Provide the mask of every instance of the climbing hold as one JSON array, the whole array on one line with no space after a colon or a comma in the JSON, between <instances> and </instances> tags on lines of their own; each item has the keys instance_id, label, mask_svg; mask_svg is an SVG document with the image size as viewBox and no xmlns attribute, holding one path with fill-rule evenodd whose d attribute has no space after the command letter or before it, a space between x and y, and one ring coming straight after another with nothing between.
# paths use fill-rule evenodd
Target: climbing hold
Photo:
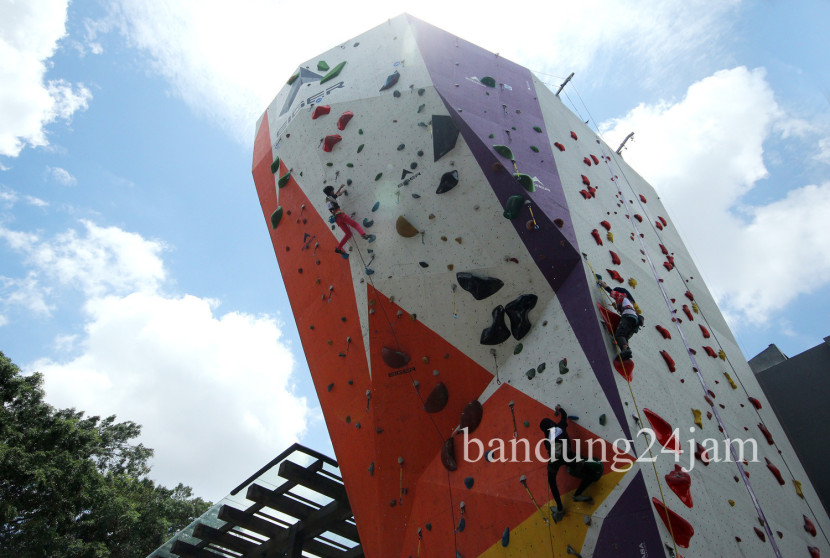
<instances>
[{"instance_id":1,"label":"climbing hold","mask_svg":"<svg viewBox=\"0 0 830 558\"><path fill-rule=\"evenodd\" d=\"M453 189L458 183L459 178L457 169L446 173L445 172L442 176L438 187L435 194L442 194L447 192Z\"/></svg>"},{"instance_id":2,"label":"climbing hold","mask_svg":"<svg viewBox=\"0 0 830 558\"><path fill-rule=\"evenodd\" d=\"M396 90L393 92L393 96L396 98L399 98L401 95L400 91Z\"/></svg>"},{"instance_id":3,"label":"climbing hold","mask_svg":"<svg viewBox=\"0 0 830 558\"><path fill-rule=\"evenodd\" d=\"M278 187L281 188L285 187L291 177L291 170L284 175L279 178L278 183Z\"/></svg>"},{"instance_id":4,"label":"climbing hold","mask_svg":"<svg viewBox=\"0 0 830 558\"><path fill-rule=\"evenodd\" d=\"M364 218L362 223L364 228L370 228L374 223L374 221L367 218Z\"/></svg>"},{"instance_id":5,"label":"climbing hold","mask_svg":"<svg viewBox=\"0 0 830 558\"><path fill-rule=\"evenodd\" d=\"M282 206L278 206L276 210L272 214L270 218L271 224L273 229L276 229L280 222L282 218L283 214L283 210Z\"/></svg>"},{"instance_id":6,"label":"climbing hold","mask_svg":"<svg viewBox=\"0 0 830 558\"><path fill-rule=\"evenodd\" d=\"M509 147L502 145L494 145L493 148L499 155L514 161L514 157L512 151Z\"/></svg>"},{"instance_id":7,"label":"climbing hold","mask_svg":"<svg viewBox=\"0 0 830 558\"><path fill-rule=\"evenodd\" d=\"M404 353L384 346L382 349L382 360L391 368L400 368L406 365L410 361L410 357Z\"/></svg>"},{"instance_id":8,"label":"climbing hold","mask_svg":"<svg viewBox=\"0 0 830 558\"><path fill-rule=\"evenodd\" d=\"M621 261L617 253L613 251L609 251L612 260L612 264L616 265L620 265Z\"/></svg>"},{"instance_id":9,"label":"climbing hold","mask_svg":"<svg viewBox=\"0 0 830 558\"><path fill-rule=\"evenodd\" d=\"M271 170L272 174L276 174L278 172L280 164L280 158L278 157L276 158L275 158L271 165Z\"/></svg>"},{"instance_id":10,"label":"climbing hold","mask_svg":"<svg viewBox=\"0 0 830 558\"><path fill-rule=\"evenodd\" d=\"M473 400L464 407L461 416L459 429L468 428L468 434L474 432L481 422L483 415L483 407L478 400Z\"/></svg>"},{"instance_id":11,"label":"climbing hold","mask_svg":"<svg viewBox=\"0 0 830 558\"><path fill-rule=\"evenodd\" d=\"M763 423L759 423L758 426L765 438L769 444L770 445L774 445L774 441L772 436L771 434Z\"/></svg>"},{"instance_id":12,"label":"climbing hold","mask_svg":"<svg viewBox=\"0 0 830 558\"><path fill-rule=\"evenodd\" d=\"M717 358L717 355L712 347L708 346L704 346L702 347L707 354L709 356L713 358Z\"/></svg>"},{"instance_id":13,"label":"climbing hold","mask_svg":"<svg viewBox=\"0 0 830 558\"><path fill-rule=\"evenodd\" d=\"M472 477L465 477L464 482L465 487L468 489L472 489L474 485L474 478Z\"/></svg>"},{"instance_id":14,"label":"climbing hold","mask_svg":"<svg viewBox=\"0 0 830 558\"><path fill-rule=\"evenodd\" d=\"M297 73L293 75L286 81L287 85L292 85L300 75L301 74Z\"/></svg>"},{"instance_id":15,"label":"climbing hold","mask_svg":"<svg viewBox=\"0 0 830 558\"><path fill-rule=\"evenodd\" d=\"M331 392L334 387L334 383L330 383L327 387L327 391L330 392Z\"/></svg>"},{"instance_id":16,"label":"climbing hold","mask_svg":"<svg viewBox=\"0 0 830 558\"><path fill-rule=\"evenodd\" d=\"M426 268L430 266L429 265L428 263L424 261L420 261L419 264L422 268Z\"/></svg>"},{"instance_id":17,"label":"climbing hold","mask_svg":"<svg viewBox=\"0 0 830 558\"><path fill-rule=\"evenodd\" d=\"M657 414L646 408L642 409L652 427L657 440L664 448L677 453L682 453L679 440L674 434L670 424Z\"/></svg>"},{"instance_id":18,"label":"climbing hold","mask_svg":"<svg viewBox=\"0 0 830 558\"><path fill-rule=\"evenodd\" d=\"M695 408L691 409L694 417L694 422L698 427L702 429L703 425L702 424L702 418L701 411Z\"/></svg>"},{"instance_id":19,"label":"climbing hold","mask_svg":"<svg viewBox=\"0 0 830 558\"><path fill-rule=\"evenodd\" d=\"M343 138L339 135L333 134L331 135L327 135L324 140L323 145L323 150L326 152L331 152L334 145L340 142Z\"/></svg>"},{"instance_id":20,"label":"climbing hold","mask_svg":"<svg viewBox=\"0 0 830 558\"><path fill-rule=\"evenodd\" d=\"M658 219L661 221L662 225L667 226L667 222L666 219L661 216L658 216Z\"/></svg>"},{"instance_id":21,"label":"climbing hold","mask_svg":"<svg viewBox=\"0 0 830 558\"><path fill-rule=\"evenodd\" d=\"M586 186L590 186L590 181L585 175L581 175L582 183Z\"/></svg>"},{"instance_id":22,"label":"climbing hold","mask_svg":"<svg viewBox=\"0 0 830 558\"><path fill-rule=\"evenodd\" d=\"M680 464L675 464L674 470L665 475L666 482L670 488L688 508L693 508L693 502L690 490L691 478L688 472L684 471Z\"/></svg>"},{"instance_id":23,"label":"climbing hold","mask_svg":"<svg viewBox=\"0 0 830 558\"><path fill-rule=\"evenodd\" d=\"M405 149L405 144L402 143L398 145L397 150L399 151L403 151L401 150Z\"/></svg>"},{"instance_id":24,"label":"climbing hold","mask_svg":"<svg viewBox=\"0 0 830 558\"><path fill-rule=\"evenodd\" d=\"M578 138L575 132L571 131L570 134L570 135L574 140L578 140Z\"/></svg>"},{"instance_id":25,"label":"climbing hold","mask_svg":"<svg viewBox=\"0 0 830 558\"><path fill-rule=\"evenodd\" d=\"M501 539L501 543L503 547L507 547L509 544L509 538L510 532L509 527L506 527L504 531Z\"/></svg>"},{"instance_id":26,"label":"climbing hold","mask_svg":"<svg viewBox=\"0 0 830 558\"><path fill-rule=\"evenodd\" d=\"M496 84L496 82L494 78L489 76L484 76L478 81L484 85L490 88L495 88Z\"/></svg>"},{"instance_id":27,"label":"climbing hold","mask_svg":"<svg viewBox=\"0 0 830 558\"><path fill-rule=\"evenodd\" d=\"M338 76L346 64L346 61L341 62L332 69L321 79L319 83L322 84Z\"/></svg>"},{"instance_id":28,"label":"climbing hold","mask_svg":"<svg viewBox=\"0 0 830 558\"><path fill-rule=\"evenodd\" d=\"M785 483L780 471L769 459L765 457L767 467L775 477L779 484L783 486Z\"/></svg>"},{"instance_id":29,"label":"climbing hold","mask_svg":"<svg viewBox=\"0 0 830 558\"><path fill-rule=\"evenodd\" d=\"M766 537L763 531L757 527L753 527L756 534L761 541L766 542Z\"/></svg>"},{"instance_id":30,"label":"climbing hold","mask_svg":"<svg viewBox=\"0 0 830 558\"><path fill-rule=\"evenodd\" d=\"M605 229L610 231L611 227L610 223L607 221L601 221L600 224Z\"/></svg>"},{"instance_id":31,"label":"climbing hold","mask_svg":"<svg viewBox=\"0 0 830 558\"><path fill-rule=\"evenodd\" d=\"M609 231L606 236L606 237L609 241L613 243L614 241L613 233Z\"/></svg>"},{"instance_id":32,"label":"climbing hold","mask_svg":"<svg viewBox=\"0 0 830 558\"><path fill-rule=\"evenodd\" d=\"M732 389L737 389L737 385L735 383L728 372L724 372L724 376L725 376Z\"/></svg>"},{"instance_id":33,"label":"climbing hold","mask_svg":"<svg viewBox=\"0 0 830 558\"><path fill-rule=\"evenodd\" d=\"M657 329L664 339L671 339L671 335L670 333L667 329L660 325L655 325L655 329Z\"/></svg>"},{"instance_id":34,"label":"climbing hold","mask_svg":"<svg viewBox=\"0 0 830 558\"><path fill-rule=\"evenodd\" d=\"M526 372L526 377L530 380L531 380L535 377L536 373L536 369L532 368Z\"/></svg>"},{"instance_id":35,"label":"climbing hold","mask_svg":"<svg viewBox=\"0 0 830 558\"><path fill-rule=\"evenodd\" d=\"M689 307L687 307L689 306L684 304L682 308L683 311L689 320L692 321L694 320L693 316Z\"/></svg>"},{"instance_id":36,"label":"climbing hold","mask_svg":"<svg viewBox=\"0 0 830 558\"><path fill-rule=\"evenodd\" d=\"M526 174L520 173L514 173L513 175L516 179L527 191L531 192L535 192L535 186L532 177Z\"/></svg>"},{"instance_id":37,"label":"climbing hold","mask_svg":"<svg viewBox=\"0 0 830 558\"><path fill-rule=\"evenodd\" d=\"M701 324L699 324L699 327L704 338L710 338L711 335L708 329Z\"/></svg>"},{"instance_id":38,"label":"climbing hold","mask_svg":"<svg viewBox=\"0 0 830 558\"><path fill-rule=\"evenodd\" d=\"M369 471L370 476L373 476L375 468L375 463L373 462L371 462L368 468L368 473Z\"/></svg>"},{"instance_id":39,"label":"climbing hold","mask_svg":"<svg viewBox=\"0 0 830 558\"><path fill-rule=\"evenodd\" d=\"M466 522L465 517L462 516L459 521L457 525L456 530L458 532L463 532L465 528Z\"/></svg>"},{"instance_id":40,"label":"climbing hold","mask_svg":"<svg viewBox=\"0 0 830 558\"><path fill-rule=\"evenodd\" d=\"M522 207L524 203L525 199L522 195L514 195L509 197L506 204L504 214L503 212L504 217L509 219L513 219L518 216L519 211Z\"/></svg>"},{"instance_id":41,"label":"climbing hold","mask_svg":"<svg viewBox=\"0 0 830 558\"><path fill-rule=\"evenodd\" d=\"M437 161L455 147L459 135L459 131L451 117L447 115L432 115L432 133L433 141L434 161ZM419 150L418 155L422 156L423 152Z\"/></svg>"},{"instance_id":42,"label":"climbing hold","mask_svg":"<svg viewBox=\"0 0 830 558\"><path fill-rule=\"evenodd\" d=\"M383 173L381 172L376 175L374 180L377 181L382 177Z\"/></svg>"},{"instance_id":43,"label":"climbing hold","mask_svg":"<svg viewBox=\"0 0 830 558\"><path fill-rule=\"evenodd\" d=\"M443 444L441 450L441 461L444 467L449 471L455 471L457 468L457 464L454 451L454 439L451 435Z\"/></svg>"},{"instance_id":44,"label":"climbing hold","mask_svg":"<svg viewBox=\"0 0 830 558\"><path fill-rule=\"evenodd\" d=\"M537 372L541 374L542 373L543 373L546 368L546 363L542 362L537 367Z\"/></svg>"},{"instance_id":45,"label":"climbing hold","mask_svg":"<svg viewBox=\"0 0 830 558\"><path fill-rule=\"evenodd\" d=\"M811 558L820 558L820 549L817 547L812 546L808 546L808 551L810 555Z\"/></svg>"},{"instance_id":46,"label":"climbing hold","mask_svg":"<svg viewBox=\"0 0 830 558\"><path fill-rule=\"evenodd\" d=\"M318 62L317 67L318 71L328 71L330 68L326 62L322 60Z\"/></svg>"},{"instance_id":47,"label":"climbing hold","mask_svg":"<svg viewBox=\"0 0 830 558\"><path fill-rule=\"evenodd\" d=\"M372 212L376 212L377 210L380 206L380 202L378 200L373 206L371 210Z\"/></svg>"},{"instance_id":48,"label":"climbing hold","mask_svg":"<svg viewBox=\"0 0 830 558\"><path fill-rule=\"evenodd\" d=\"M505 311L503 306L499 305L492 312L493 321L491 325L483 330L481 334L480 343L486 345L494 345L499 344L505 341L509 338L511 333L504 323L504 315Z\"/></svg>"},{"instance_id":49,"label":"climbing hold","mask_svg":"<svg viewBox=\"0 0 830 558\"><path fill-rule=\"evenodd\" d=\"M564 359L560 360L558 364L559 368L559 373L562 375L566 374L569 372L569 368L567 366L567 358L562 358Z\"/></svg>"},{"instance_id":50,"label":"climbing hold","mask_svg":"<svg viewBox=\"0 0 830 558\"><path fill-rule=\"evenodd\" d=\"M383 86L378 91L383 91L388 89L394 86L398 82L400 75L397 69L394 73L389 75L386 80Z\"/></svg>"},{"instance_id":51,"label":"climbing hold","mask_svg":"<svg viewBox=\"0 0 830 558\"><path fill-rule=\"evenodd\" d=\"M350 111L345 111L339 118L336 125L339 130L344 130L349 121L353 118L354 114Z\"/></svg>"},{"instance_id":52,"label":"climbing hold","mask_svg":"<svg viewBox=\"0 0 830 558\"><path fill-rule=\"evenodd\" d=\"M670 509L666 508L662 502L654 496L652 502L662 520L673 536L677 545L683 548L688 548L691 537L694 535L694 530L691 524Z\"/></svg>"},{"instance_id":53,"label":"climbing hold","mask_svg":"<svg viewBox=\"0 0 830 558\"><path fill-rule=\"evenodd\" d=\"M593 161L594 164L597 165L599 164L599 160L598 159L595 155L591 154L590 156Z\"/></svg>"},{"instance_id":54,"label":"climbing hold","mask_svg":"<svg viewBox=\"0 0 830 558\"><path fill-rule=\"evenodd\" d=\"M554 142L555 147L557 147L560 151L564 152L565 150L565 149L564 145L558 142Z\"/></svg>"},{"instance_id":55,"label":"climbing hold","mask_svg":"<svg viewBox=\"0 0 830 558\"><path fill-rule=\"evenodd\" d=\"M593 229L595 230L592 230L591 234L596 242L597 245L603 245L602 239L601 238L597 229Z\"/></svg>"},{"instance_id":56,"label":"climbing hold","mask_svg":"<svg viewBox=\"0 0 830 558\"><path fill-rule=\"evenodd\" d=\"M762 406L759 400L753 397L749 397L748 399L753 406L757 409L759 410L763 407Z\"/></svg>"},{"instance_id":57,"label":"climbing hold","mask_svg":"<svg viewBox=\"0 0 830 558\"><path fill-rule=\"evenodd\" d=\"M583 162L588 166L591 166L591 161L587 156L583 158Z\"/></svg>"},{"instance_id":58,"label":"climbing hold","mask_svg":"<svg viewBox=\"0 0 830 558\"><path fill-rule=\"evenodd\" d=\"M505 284L500 279L489 277L479 277L467 272L457 272L456 278L460 287L466 291L471 293L476 300L482 300L496 293Z\"/></svg>"},{"instance_id":59,"label":"climbing hold","mask_svg":"<svg viewBox=\"0 0 830 558\"><path fill-rule=\"evenodd\" d=\"M521 353L523 349L523 345L522 343L518 343L514 348L513 354L516 355L520 354Z\"/></svg>"},{"instance_id":60,"label":"climbing hold","mask_svg":"<svg viewBox=\"0 0 830 558\"><path fill-rule=\"evenodd\" d=\"M725 353L722 349L718 351L718 356L721 360L725 361L726 359L726 355Z\"/></svg>"},{"instance_id":61,"label":"climbing hold","mask_svg":"<svg viewBox=\"0 0 830 558\"><path fill-rule=\"evenodd\" d=\"M435 387L434 387L425 401L424 405L424 409L426 412L431 414L439 412L445 408L447 404L449 395L446 385L442 382L438 382Z\"/></svg>"},{"instance_id":62,"label":"climbing hold","mask_svg":"<svg viewBox=\"0 0 830 558\"><path fill-rule=\"evenodd\" d=\"M396 230L400 236L410 238L418 235L419 231L406 219L402 216L399 216L396 222Z\"/></svg>"},{"instance_id":63,"label":"climbing hold","mask_svg":"<svg viewBox=\"0 0 830 558\"><path fill-rule=\"evenodd\" d=\"M528 314L535 306L538 300L537 294L523 294L518 297L506 305L505 310L509 319L511 332L515 339L520 340L528 333L531 326L528 318Z\"/></svg>"},{"instance_id":64,"label":"climbing hold","mask_svg":"<svg viewBox=\"0 0 830 558\"><path fill-rule=\"evenodd\" d=\"M640 222L644 221L643 220L642 216L638 214L634 214L634 218L636 219Z\"/></svg>"},{"instance_id":65,"label":"climbing hold","mask_svg":"<svg viewBox=\"0 0 830 558\"><path fill-rule=\"evenodd\" d=\"M606 272L608 273L611 278L619 283L623 283L625 281L624 280L620 274L615 270L607 269L606 267Z\"/></svg>"},{"instance_id":66,"label":"climbing hold","mask_svg":"<svg viewBox=\"0 0 830 558\"><path fill-rule=\"evenodd\" d=\"M804 523L804 530L810 534L814 537L818 536L817 535L817 531L815 526L809 518L805 515L803 515Z\"/></svg>"},{"instance_id":67,"label":"climbing hold","mask_svg":"<svg viewBox=\"0 0 830 558\"><path fill-rule=\"evenodd\" d=\"M329 114L331 109L330 105L317 105L314 109L312 113L312 120L316 119L321 116Z\"/></svg>"}]
</instances>

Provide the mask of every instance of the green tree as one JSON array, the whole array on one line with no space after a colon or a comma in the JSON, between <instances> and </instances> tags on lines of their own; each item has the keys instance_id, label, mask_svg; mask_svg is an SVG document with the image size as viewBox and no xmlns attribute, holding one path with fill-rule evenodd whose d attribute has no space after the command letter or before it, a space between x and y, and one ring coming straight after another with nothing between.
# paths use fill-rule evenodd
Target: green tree
<instances>
[{"instance_id":1,"label":"green tree","mask_svg":"<svg viewBox=\"0 0 830 558\"><path fill-rule=\"evenodd\" d=\"M26 375L0 351L0 556L41 557L124 557L145 556L209 508L211 504L192 495L191 489L181 484L172 489L158 486L147 477L152 449L130 442L140 434L141 427L133 422L116 423L114 415L103 419L97 416L84 417L84 413L73 409L57 409L45 402L41 373Z\"/></svg>"}]
</instances>

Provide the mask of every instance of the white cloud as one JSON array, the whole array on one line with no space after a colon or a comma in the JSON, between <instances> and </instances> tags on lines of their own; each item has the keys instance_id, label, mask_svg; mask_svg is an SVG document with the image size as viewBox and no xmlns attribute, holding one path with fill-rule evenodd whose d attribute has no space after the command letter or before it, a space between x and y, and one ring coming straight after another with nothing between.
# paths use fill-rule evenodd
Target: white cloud
<instances>
[{"instance_id":1,"label":"white cloud","mask_svg":"<svg viewBox=\"0 0 830 558\"><path fill-rule=\"evenodd\" d=\"M100 415L118 414L119 420L133 420L143 426L142 441L155 450L152 477L168 487L184 481L206 498L217 500L230 491L229 479L240 479L292 443L304 432L309 414L307 402L293 393L291 377L296 362L282 340L279 325L271 318L231 312L219 316L212 302L188 295L174 298L148 293L135 293L122 297L108 297L90 300L82 356L61 364L42 359L29 367L45 374L48 401L60 407L72 406Z\"/></svg>"},{"instance_id":2,"label":"white cloud","mask_svg":"<svg viewBox=\"0 0 830 558\"><path fill-rule=\"evenodd\" d=\"M60 167L55 167L47 166L46 171L47 177L51 177L55 181L64 186L73 186L77 185L77 179L66 170Z\"/></svg>"},{"instance_id":3,"label":"white cloud","mask_svg":"<svg viewBox=\"0 0 830 558\"><path fill-rule=\"evenodd\" d=\"M607 142L614 145L633 129L636 141L628 144L624 155L627 161L657 189L714 293L735 323L744 318L757 323L768 321L774 312L783 308L798 295L811 292L830 281L830 245L822 241L824 224L830 208L830 183L810 185L780 193L781 199L764 206L747 205L741 200L768 172L764 162L764 142L777 132L781 137L809 132L800 121L789 118L778 105L761 69L751 70L739 67L721 71L690 86L685 97L680 102L638 106L624 117L602 125Z\"/></svg>"},{"instance_id":4,"label":"white cloud","mask_svg":"<svg viewBox=\"0 0 830 558\"><path fill-rule=\"evenodd\" d=\"M49 203L39 198L33 196L27 195L26 200L28 204L37 207L48 207Z\"/></svg>"},{"instance_id":5,"label":"white cloud","mask_svg":"<svg viewBox=\"0 0 830 558\"><path fill-rule=\"evenodd\" d=\"M230 9L227 4L168 0L119 0L113 7L109 21L97 24L100 29L117 26L132 44L149 55L153 68L169 82L174 90L196 112L218 121L242 144L249 145L256 120L298 64L400 14L405 12L537 71L556 71L580 71L626 52L652 80L667 74L668 67L712 58L718 36L723 33L738 1L713 2L672 0L651 0L633 3L604 0L549 4L517 2L506 11L503 4L491 1L479 2L475 8L482 13L502 14L516 24L505 27L504 17L470 17L468 4L426 0L415 5L404 0L364 3L361 7L347 2L322 0L312 5L264 0L240 0Z\"/></svg>"},{"instance_id":6,"label":"white cloud","mask_svg":"<svg viewBox=\"0 0 830 558\"><path fill-rule=\"evenodd\" d=\"M29 0L25 2L0 2L0 82L3 86L0 90L0 155L16 157L25 146L39 147L48 145L45 127L58 119L69 120L76 111L86 109L92 96L90 90L81 84L73 85L61 79L45 80L47 62L55 53L58 42L65 34L68 0Z\"/></svg>"},{"instance_id":7,"label":"white cloud","mask_svg":"<svg viewBox=\"0 0 830 558\"><path fill-rule=\"evenodd\" d=\"M51 292L51 288L42 284L35 272L29 272L24 278L13 278L0 276L0 305L8 308L14 306L21 307L28 311L41 316L50 316L55 307L46 301Z\"/></svg>"},{"instance_id":8,"label":"white cloud","mask_svg":"<svg viewBox=\"0 0 830 558\"><path fill-rule=\"evenodd\" d=\"M818 143L818 152L813 158L821 163L830 164L830 138L821 138Z\"/></svg>"}]
</instances>

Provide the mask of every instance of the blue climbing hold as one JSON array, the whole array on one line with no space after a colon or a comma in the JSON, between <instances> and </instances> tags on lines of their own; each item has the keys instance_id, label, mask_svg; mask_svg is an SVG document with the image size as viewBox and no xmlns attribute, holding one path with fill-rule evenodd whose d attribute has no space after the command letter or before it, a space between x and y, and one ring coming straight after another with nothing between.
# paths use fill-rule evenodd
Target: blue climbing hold
<instances>
[{"instance_id":1,"label":"blue climbing hold","mask_svg":"<svg viewBox=\"0 0 830 558\"><path fill-rule=\"evenodd\" d=\"M504 531L502 536L501 543L503 547L507 547L509 543L509 527L506 527Z\"/></svg>"},{"instance_id":2,"label":"blue climbing hold","mask_svg":"<svg viewBox=\"0 0 830 558\"><path fill-rule=\"evenodd\" d=\"M374 221L367 218L364 218L362 223L364 228L370 228L374 223Z\"/></svg>"},{"instance_id":3,"label":"blue climbing hold","mask_svg":"<svg viewBox=\"0 0 830 558\"><path fill-rule=\"evenodd\" d=\"M386 90L394 86L398 82L400 75L398 71L395 71L394 73L388 76L384 85L380 89L380 91Z\"/></svg>"},{"instance_id":4,"label":"blue climbing hold","mask_svg":"<svg viewBox=\"0 0 830 558\"><path fill-rule=\"evenodd\" d=\"M373 206L371 210L372 212L376 212L380 205L380 203L378 200Z\"/></svg>"},{"instance_id":5,"label":"blue climbing hold","mask_svg":"<svg viewBox=\"0 0 830 558\"><path fill-rule=\"evenodd\" d=\"M472 489L472 488L474 484L474 478L472 477L467 477L464 479L464 483L467 489Z\"/></svg>"},{"instance_id":6,"label":"blue climbing hold","mask_svg":"<svg viewBox=\"0 0 830 558\"><path fill-rule=\"evenodd\" d=\"M462 516L458 523L457 527L457 531L459 532L463 532L465 528L466 524L464 516L463 518Z\"/></svg>"}]
</instances>

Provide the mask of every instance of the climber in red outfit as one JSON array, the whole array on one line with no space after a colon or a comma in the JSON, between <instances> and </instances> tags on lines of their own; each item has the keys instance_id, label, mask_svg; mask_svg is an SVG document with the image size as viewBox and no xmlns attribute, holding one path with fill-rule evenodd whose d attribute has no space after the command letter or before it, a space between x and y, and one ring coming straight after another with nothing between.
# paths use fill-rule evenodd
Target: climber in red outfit
<instances>
[{"instance_id":1,"label":"climber in red outfit","mask_svg":"<svg viewBox=\"0 0 830 558\"><path fill-rule=\"evenodd\" d=\"M352 236L352 228L356 230L362 237L370 242L374 241L374 236L366 234L360 225L342 211L337 201L337 197L341 195L345 185L341 185L336 192L333 186L329 185L322 190L326 195L326 204L333 217L335 222L345 234L335 249L335 251L348 259L348 254L341 249Z\"/></svg>"}]
</instances>

